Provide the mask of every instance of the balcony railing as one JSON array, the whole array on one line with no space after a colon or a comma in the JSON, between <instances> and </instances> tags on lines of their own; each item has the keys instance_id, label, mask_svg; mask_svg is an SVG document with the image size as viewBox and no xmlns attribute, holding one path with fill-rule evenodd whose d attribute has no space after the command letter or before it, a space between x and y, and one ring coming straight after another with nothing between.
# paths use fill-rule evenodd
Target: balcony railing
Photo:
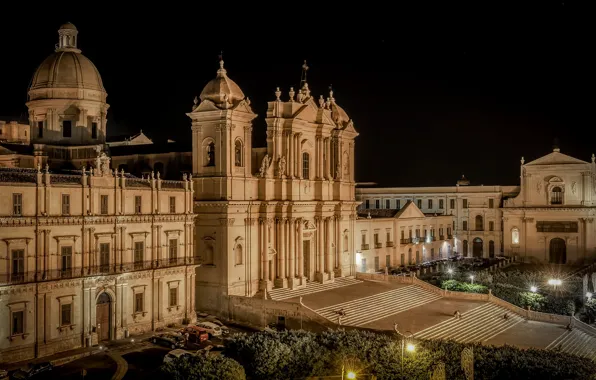
<instances>
[{"instance_id":1,"label":"balcony railing","mask_svg":"<svg viewBox=\"0 0 596 380\"><path fill-rule=\"evenodd\" d=\"M362 244L361 246L361 250L369 250L369 244Z\"/></svg>"},{"instance_id":2,"label":"balcony railing","mask_svg":"<svg viewBox=\"0 0 596 380\"><path fill-rule=\"evenodd\" d=\"M448 239L452 239L453 237L453 235L452 234L448 234L447 237Z\"/></svg>"},{"instance_id":3,"label":"balcony railing","mask_svg":"<svg viewBox=\"0 0 596 380\"><path fill-rule=\"evenodd\" d=\"M440 235L439 238L441 240L445 240L445 235Z\"/></svg>"},{"instance_id":4,"label":"balcony railing","mask_svg":"<svg viewBox=\"0 0 596 380\"><path fill-rule=\"evenodd\" d=\"M13 274L0 274L0 285L22 284L25 283L49 281L82 277L86 277L111 274L116 274L137 271L170 267L196 264L201 264L203 260L199 257L186 257L167 258L159 260L141 261L124 263L113 265L108 264L104 265L87 267L75 267L64 269L54 269L37 272L28 272Z\"/></svg>"},{"instance_id":5,"label":"balcony railing","mask_svg":"<svg viewBox=\"0 0 596 380\"><path fill-rule=\"evenodd\" d=\"M387 243L386 241L386 246L388 247L392 247L394 246L394 242L392 241L388 241Z\"/></svg>"},{"instance_id":6,"label":"balcony railing","mask_svg":"<svg viewBox=\"0 0 596 380\"><path fill-rule=\"evenodd\" d=\"M375 248L382 248L383 246L384 245L380 242L377 242L374 244Z\"/></svg>"}]
</instances>

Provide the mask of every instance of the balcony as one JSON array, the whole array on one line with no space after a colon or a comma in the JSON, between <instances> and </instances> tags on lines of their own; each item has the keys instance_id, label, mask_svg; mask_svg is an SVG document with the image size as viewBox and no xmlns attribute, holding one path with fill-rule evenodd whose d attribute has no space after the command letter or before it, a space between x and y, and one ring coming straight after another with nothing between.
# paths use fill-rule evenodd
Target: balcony
<instances>
[{"instance_id":1,"label":"balcony","mask_svg":"<svg viewBox=\"0 0 596 380\"><path fill-rule=\"evenodd\" d=\"M404 239L400 239L400 244L411 244L412 242L412 238L408 238Z\"/></svg>"},{"instance_id":2,"label":"balcony","mask_svg":"<svg viewBox=\"0 0 596 380\"><path fill-rule=\"evenodd\" d=\"M7 285L12 285L36 282L53 281L57 280L84 277L98 276L112 274L116 274L169 267L188 265L194 264L197 265L202 263L201 257L177 257L175 258L168 258L160 260L142 261L125 263L114 265L104 265L88 267L75 267L64 269L53 269L42 272L28 272L13 274L0 274L0 286Z\"/></svg>"},{"instance_id":3,"label":"balcony","mask_svg":"<svg viewBox=\"0 0 596 380\"><path fill-rule=\"evenodd\" d=\"M445 235L440 235L439 238L439 240L442 240L440 241L445 240Z\"/></svg>"},{"instance_id":4,"label":"balcony","mask_svg":"<svg viewBox=\"0 0 596 380\"><path fill-rule=\"evenodd\" d=\"M432 236L431 240L433 241L437 241L437 240L436 236Z\"/></svg>"},{"instance_id":5,"label":"balcony","mask_svg":"<svg viewBox=\"0 0 596 380\"><path fill-rule=\"evenodd\" d=\"M447 237L448 239L452 239L453 237L453 235L452 234L448 234Z\"/></svg>"},{"instance_id":6,"label":"balcony","mask_svg":"<svg viewBox=\"0 0 596 380\"><path fill-rule=\"evenodd\" d=\"M412 243L415 244L423 243L424 241L424 239L420 237L416 237L412 238Z\"/></svg>"},{"instance_id":7,"label":"balcony","mask_svg":"<svg viewBox=\"0 0 596 380\"><path fill-rule=\"evenodd\" d=\"M374 245L376 249L381 248L383 248L383 244L380 242L376 242Z\"/></svg>"},{"instance_id":8,"label":"balcony","mask_svg":"<svg viewBox=\"0 0 596 380\"><path fill-rule=\"evenodd\" d=\"M366 250L369 250L369 244L363 244L361 245L361 249L362 251Z\"/></svg>"},{"instance_id":9,"label":"balcony","mask_svg":"<svg viewBox=\"0 0 596 380\"><path fill-rule=\"evenodd\" d=\"M393 241L390 241L386 242L386 247L394 247L394 243Z\"/></svg>"}]
</instances>

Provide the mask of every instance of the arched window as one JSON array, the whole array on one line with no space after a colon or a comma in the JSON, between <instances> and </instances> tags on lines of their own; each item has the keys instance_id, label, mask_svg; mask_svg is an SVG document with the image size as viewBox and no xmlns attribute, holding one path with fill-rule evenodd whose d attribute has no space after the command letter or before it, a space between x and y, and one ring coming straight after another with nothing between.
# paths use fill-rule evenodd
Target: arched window
<instances>
[{"instance_id":1,"label":"arched window","mask_svg":"<svg viewBox=\"0 0 596 380\"><path fill-rule=\"evenodd\" d=\"M241 140L236 140L235 143L235 166L239 167L243 167L243 145Z\"/></svg>"},{"instance_id":2,"label":"arched window","mask_svg":"<svg viewBox=\"0 0 596 380\"><path fill-rule=\"evenodd\" d=\"M235 249L235 264L237 265L241 265L243 262L243 254L242 245L240 244L238 244Z\"/></svg>"},{"instance_id":3,"label":"arched window","mask_svg":"<svg viewBox=\"0 0 596 380\"><path fill-rule=\"evenodd\" d=\"M215 166L215 146L214 142L210 142L206 147L206 165L204 166Z\"/></svg>"},{"instance_id":4,"label":"arched window","mask_svg":"<svg viewBox=\"0 0 596 380\"><path fill-rule=\"evenodd\" d=\"M309 153L303 151L302 156L302 175L303 179L310 179L310 160Z\"/></svg>"},{"instance_id":5,"label":"arched window","mask_svg":"<svg viewBox=\"0 0 596 380\"><path fill-rule=\"evenodd\" d=\"M519 232L518 228L513 228L511 231L511 236L512 244L519 244Z\"/></svg>"},{"instance_id":6,"label":"arched window","mask_svg":"<svg viewBox=\"0 0 596 380\"><path fill-rule=\"evenodd\" d=\"M557 187L552 188L551 193L551 204L554 205L558 205L563 203L563 195L561 187L555 186Z\"/></svg>"},{"instance_id":7,"label":"arched window","mask_svg":"<svg viewBox=\"0 0 596 380\"><path fill-rule=\"evenodd\" d=\"M478 231L482 231L484 230L483 225L483 218L481 215L477 215L475 218L475 230Z\"/></svg>"}]
</instances>

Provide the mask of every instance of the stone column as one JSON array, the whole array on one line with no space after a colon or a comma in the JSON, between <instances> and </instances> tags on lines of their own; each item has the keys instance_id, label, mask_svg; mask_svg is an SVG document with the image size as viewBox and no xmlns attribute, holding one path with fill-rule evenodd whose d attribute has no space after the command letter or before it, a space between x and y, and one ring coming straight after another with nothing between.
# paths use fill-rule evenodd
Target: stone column
<instances>
[{"instance_id":1,"label":"stone column","mask_svg":"<svg viewBox=\"0 0 596 380\"><path fill-rule=\"evenodd\" d=\"M324 270L325 266L324 261L324 235L323 220L320 216L316 216L315 219L316 232L315 237L316 237L315 241L316 257L317 267L316 280L322 283L324 282Z\"/></svg>"},{"instance_id":2,"label":"stone column","mask_svg":"<svg viewBox=\"0 0 596 380\"><path fill-rule=\"evenodd\" d=\"M296 177L301 178L301 173L302 175L300 168L301 168L300 155L300 134L297 133L295 136L295 151L296 173Z\"/></svg>"},{"instance_id":3,"label":"stone column","mask_svg":"<svg viewBox=\"0 0 596 380\"><path fill-rule=\"evenodd\" d=\"M296 272L295 267L296 262L295 258L296 254L295 243L296 234L295 225L295 218L288 218L287 233L288 231L288 245L289 267L289 271L288 278L291 280L290 287L292 286L296 276Z\"/></svg>"},{"instance_id":4,"label":"stone column","mask_svg":"<svg viewBox=\"0 0 596 380\"><path fill-rule=\"evenodd\" d=\"M327 157L327 159L325 165L325 175L327 179L331 179L332 178L331 173L331 155L330 142L330 138L326 138L325 141L325 150Z\"/></svg>"},{"instance_id":5,"label":"stone column","mask_svg":"<svg viewBox=\"0 0 596 380\"><path fill-rule=\"evenodd\" d=\"M325 220L326 234L325 232L326 238L326 256L325 265L327 273L333 273L332 262L332 257L333 253L332 248L332 218L328 216Z\"/></svg>"},{"instance_id":6,"label":"stone column","mask_svg":"<svg viewBox=\"0 0 596 380\"><path fill-rule=\"evenodd\" d=\"M297 219L298 226L298 234L296 243L298 255L298 276L303 282L304 278L304 273L303 240L303 219Z\"/></svg>"},{"instance_id":7,"label":"stone column","mask_svg":"<svg viewBox=\"0 0 596 380\"><path fill-rule=\"evenodd\" d=\"M122 284L116 284L115 289L115 299L113 303L115 308L115 321L114 336L116 339L120 339L123 337L122 326L122 307L121 303L122 299Z\"/></svg>"},{"instance_id":8,"label":"stone column","mask_svg":"<svg viewBox=\"0 0 596 380\"><path fill-rule=\"evenodd\" d=\"M277 252L276 258L277 264L277 277L275 282L275 286L280 287L287 287L286 268L286 262L285 251L286 253L284 236L285 230L285 219L281 218L276 218L276 230L277 236L276 240Z\"/></svg>"},{"instance_id":9,"label":"stone column","mask_svg":"<svg viewBox=\"0 0 596 380\"><path fill-rule=\"evenodd\" d=\"M269 240L268 235L268 223L267 219L263 219L262 228L263 232L263 236L262 255L263 280L268 280L269 278L268 252L268 244Z\"/></svg>"},{"instance_id":10,"label":"stone column","mask_svg":"<svg viewBox=\"0 0 596 380\"><path fill-rule=\"evenodd\" d=\"M318 163L317 165L319 169L319 178L322 179L325 177L324 174L324 167L323 138L319 136L318 141L319 152Z\"/></svg>"},{"instance_id":11,"label":"stone column","mask_svg":"<svg viewBox=\"0 0 596 380\"><path fill-rule=\"evenodd\" d=\"M294 158L293 154L294 150L293 143L293 135L291 131L287 131L287 152L288 150L287 159L287 176L289 177L293 177L294 173Z\"/></svg>"}]
</instances>

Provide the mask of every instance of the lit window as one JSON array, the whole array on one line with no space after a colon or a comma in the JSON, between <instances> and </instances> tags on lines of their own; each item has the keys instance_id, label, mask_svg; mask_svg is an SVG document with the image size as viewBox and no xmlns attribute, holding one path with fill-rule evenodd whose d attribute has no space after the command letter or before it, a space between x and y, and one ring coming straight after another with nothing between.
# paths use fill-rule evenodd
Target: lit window
<instances>
[{"instance_id":1,"label":"lit window","mask_svg":"<svg viewBox=\"0 0 596 380\"><path fill-rule=\"evenodd\" d=\"M62 304L61 307L61 326L67 326L72 324L72 317L71 319L72 313L72 304L68 303L70 304Z\"/></svg>"},{"instance_id":2,"label":"lit window","mask_svg":"<svg viewBox=\"0 0 596 380\"><path fill-rule=\"evenodd\" d=\"M22 214L22 194L18 194L17 193L13 194L13 215L17 216L21 216Z\"/></svg>"},{"instance_id":3,"label":"lit window","mask_svg":"<svg viewBox=\"0 0 596 380\"><path fill-rule=\"evenodd\" d=\"M236 140L235 143L235 166L240 167L244 166L243 165L243 154L242 143L240 140Z\"/></svg>"},{"instance_id":4,"label":"lit window","mask_svg":"<svg viewBox=\"0 0 596 380\"><path fill-rule=\"evenodd\" d=\"M512 236L512 244L519 244L519 232L518 228L513 228L511 232Z\"/></svg>"},{"instance_id":5,"label":"lit window","mask_svg":"<svg viewBox=\"0 0 596 380\"><path fill-rule=\"evenodd\" d=\"M554 205L558 205L563 203L563 196L562 190L561 188L557 186L558 187L554 187L551 192L551 204Z\"/></svg>"},{"instance_id":6,"label":"lit window","mask_svg":"<svg viewBox=\"0 0 596 380\"><path fill-rule=\"evenodd\" d=\"M176 197L172 197L174 196L170 197L169 198L169 212L172 214L176 213Z\"/></svg>"},{"instance_id":7,"label":"lit window","mask_svg":"<svg viewBox=\"0 0 596 380\"><path fill-rule=\"evenodd\" d=\"M305 152L302 155L302 175L303 179L310 179L310 160L309 153Z\"/></svg>"}]
</instances>

